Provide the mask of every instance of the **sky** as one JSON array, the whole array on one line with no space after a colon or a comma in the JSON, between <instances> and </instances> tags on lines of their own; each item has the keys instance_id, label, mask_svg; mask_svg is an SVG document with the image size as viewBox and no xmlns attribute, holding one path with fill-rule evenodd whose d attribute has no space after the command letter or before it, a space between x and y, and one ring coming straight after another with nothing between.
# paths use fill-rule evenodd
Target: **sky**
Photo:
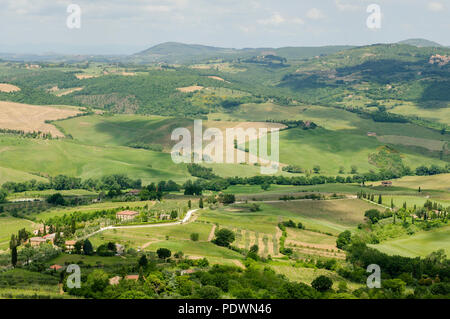
<instances>
[{"instance_id":1,"label":"sky","mask_svg":"<svg viewBox=\"0 0 450 319\"><path fill-rule=\"evenodd\" d=\"M0 0L0 52L29 53L38 54L48 52L79 54L131 54L160 43L171 41L235 48L259 47L346 45L363 45L377 43L391 43L410 38L425 38L450 47L450 0L259 0L61 0ZM381 11L381 28L369 28L366 23L369 16L367 9L370 4L377 4ZM70 14L67 10L71 3L80 7L80 28L69 28L66 23Z\"/></svg>"}]
</instances>

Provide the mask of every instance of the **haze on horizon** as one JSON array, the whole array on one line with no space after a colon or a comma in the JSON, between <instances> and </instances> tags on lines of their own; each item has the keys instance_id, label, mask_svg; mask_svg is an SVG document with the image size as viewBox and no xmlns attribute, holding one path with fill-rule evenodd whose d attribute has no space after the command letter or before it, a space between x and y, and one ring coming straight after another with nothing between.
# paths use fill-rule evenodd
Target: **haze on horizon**
<instances>
[{"instance_id":1,"label":"haze on horizon","mask_svg":"<svg viewBox=\"0 0 450 319\"><path fill-rule=\"evenodd\" d=\"M377 43L392 43L411 38L424 38L448 46L450 30L450 0L340 0L306 1L286 0L282 2L274 0L78 0L0 0L0 52L31 53L38 54L48 52L71 54L131 54L160 43L169 41L234 48L259 47L346 45L363 45ZM381 29L374 30L367 27L367 6L373 3L380 5L382 14ZM67 6L73 2L81 7L81 29L70 29L66 26Z\"/></svg>"}]
</instances>

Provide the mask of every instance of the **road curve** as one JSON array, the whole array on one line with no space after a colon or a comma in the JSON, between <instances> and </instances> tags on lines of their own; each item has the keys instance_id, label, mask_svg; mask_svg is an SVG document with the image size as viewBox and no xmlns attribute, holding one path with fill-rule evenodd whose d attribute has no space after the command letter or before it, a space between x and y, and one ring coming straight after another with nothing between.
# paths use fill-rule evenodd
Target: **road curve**
<instances>
[{"instance_id":1,"label":"road curve","mask_svg":"<svg viewBox=\"0 0 450 319\"><path fill-rule=\"evenodd\" d=\"M171 223L150 224L142 225L119 226L110 226L104 227L82 238L84 239L88 238L103 231L113 229L144 228L157 227L161 227L178 225L183 224L189 221L193 213L197 211L199 209L192 209L187 212L185 218L184 216L183 220Z\"/></svg>"}]
</instances>

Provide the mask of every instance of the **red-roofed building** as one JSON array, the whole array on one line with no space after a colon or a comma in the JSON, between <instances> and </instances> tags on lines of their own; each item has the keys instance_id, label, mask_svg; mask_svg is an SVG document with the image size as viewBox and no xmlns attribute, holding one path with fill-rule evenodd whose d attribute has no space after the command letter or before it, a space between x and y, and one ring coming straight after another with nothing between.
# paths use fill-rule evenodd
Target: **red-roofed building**
<instances>
[{"instance_id":1,"label":"red-roofed building","mask_svg":"<svg viewBox=\"0 0 450 319\"><path fill-rule=\"evenodd\" d=\"M55 264L49 267L49 268L56 271L61 270L63 267L61 265Z\"/></svg>"},{"instance_id":2,"label":"red-roofed building","mask_svg":"<svg viewBox=\"0 0 450 319\"><path fill-rule=\"evenodd\" d=\"M139 215L139 213L135 211L125 210L126 211L121 211L116 213L116 218L120 220L121 221L125 221L132 220Z\"/></svg>"}]
</instances>

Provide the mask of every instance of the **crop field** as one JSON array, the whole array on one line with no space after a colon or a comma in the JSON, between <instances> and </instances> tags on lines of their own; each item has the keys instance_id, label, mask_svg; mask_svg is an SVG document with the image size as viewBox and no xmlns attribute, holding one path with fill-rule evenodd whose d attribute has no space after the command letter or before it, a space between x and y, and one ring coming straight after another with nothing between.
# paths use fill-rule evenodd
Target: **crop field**
<instances>
[{"instance_id":1,"label":"crop field","mask_svg":"<svg viewBox=\"0 0 450 319\"><path fill-rule=\"evenodd\" d=\"M355 227L364 221L364 211L378 207L367 202L355 199L343 199L341 200L326 200L318 201L308 200L273 203L267 204L275 209L285 212L289 212L289 217L295 217L294 221L301 221L306 227L306 229L312 229L337 235L341 232Z\"/></svg>"},{"instance_id":2,"label":"crop field","mask_svg":"<svg viewBox=\"0 0 450 319\"><path fill-rule=\"evenodd\" d=\"M3 92L8 93L20 91L20 88L14 85L6 83L0 83L0 92Z\"/></svg>"},{"instance_id":3,"label":"crop field","mask_svg":"<svg viewBox=\"0 0 450 319\"><path fill-rule=\"evenodd\" d=\"M404 187L413 189L417 191L419 187L424 191L431 190L435 190L450 191L450 174L438 174L440 175L424 176L407 176L397 179L393 181L393 186ZM378 186L382 182L378 182L373 184Z\"/></svg>"},{"instance_id":4,"label":"crop field","mask_svg":"<svg viewBox=\"0 0 450 319\"><path fill-rule=\"evenodd\" d=\"M79 114L80 112L76 107L65 107L41 106L25 104L10 102L0 101L0 128L15 130L22 130L26 132L41 131L41 132L50 133L55 137L63 137L64 135L53 125L45 123L45 121L62 119Z\"/></svg>"},{"instance_id":5,"label":"crop field","mask_svg":"<svg viewBox=\"0 0 450 319\"><path fill-rule=\"evenodd\" d=\"M443 249L448 257L450 253L450 225L442 228L419 233L409 237L386 241L376 245L371 246L385 253L392 255L400 255L408 257L415 257L419 256L424 257L432 252Z\"/></svg>"}]
</instances>

